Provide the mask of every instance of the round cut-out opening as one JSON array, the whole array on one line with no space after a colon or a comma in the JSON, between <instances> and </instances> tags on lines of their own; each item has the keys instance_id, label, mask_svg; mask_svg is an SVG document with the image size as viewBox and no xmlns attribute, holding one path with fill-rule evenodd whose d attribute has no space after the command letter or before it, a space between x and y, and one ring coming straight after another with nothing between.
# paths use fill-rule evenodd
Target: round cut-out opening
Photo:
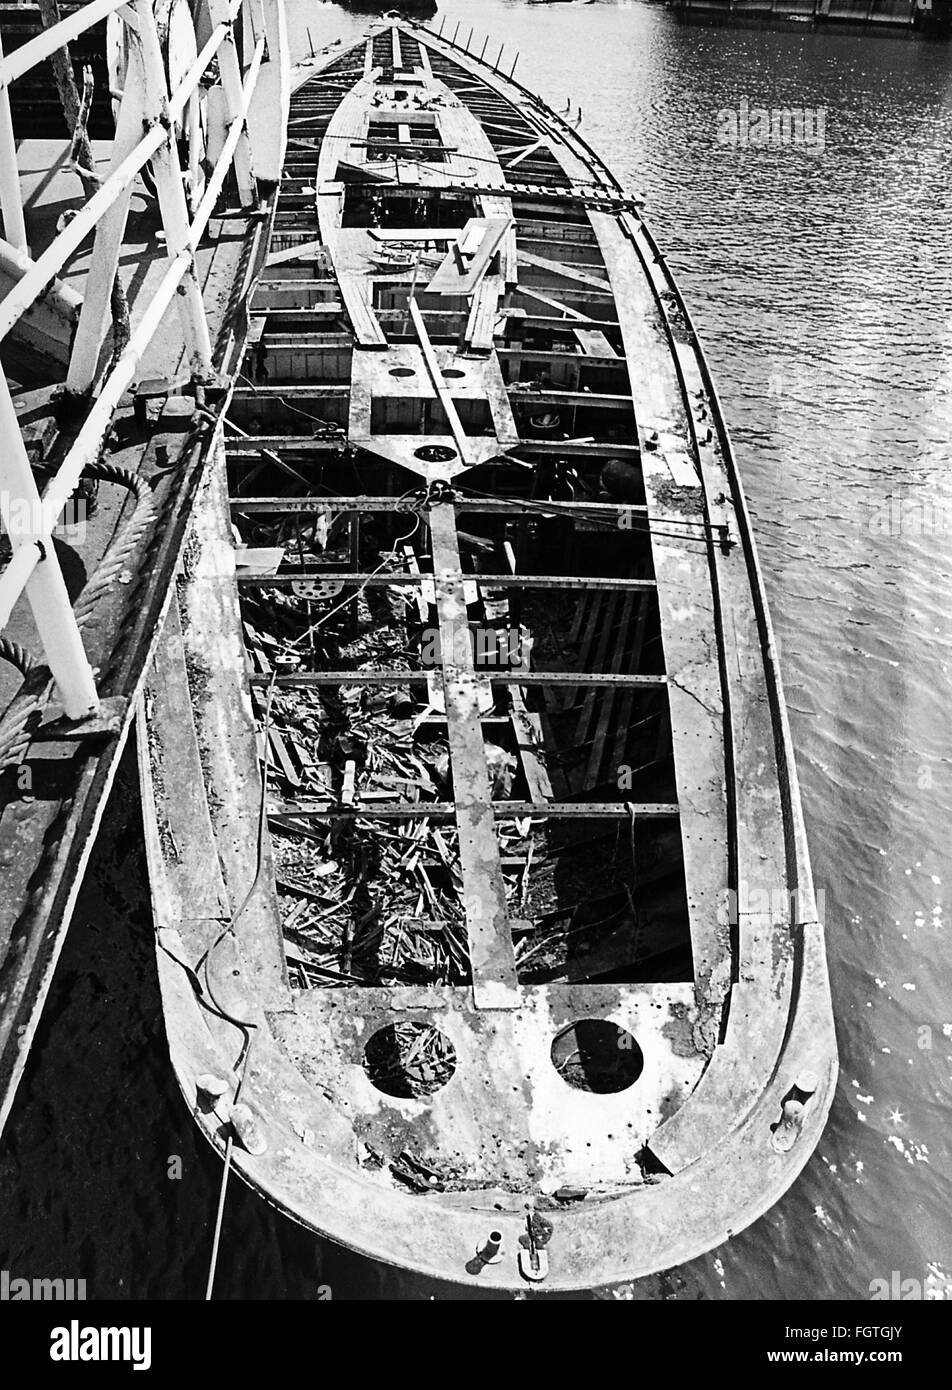
<instances>
[{"instance_id":1,"label":"round cut-out opening","mask_svg":"<svg viewBox=\"0 0 952 1390\"><path fill-rule=\"evenodd\" d=\"M556 1035L551 1047L551 1059L554 1067L565 1082L574 1088L600 1094L614 1093L627 1089L640 1077L644 1064L643 1053L634 1036L626 1030L607 1020L585 1019L573 1023Z\"/></svg>"},{"instance_id":2,"label":"round cut-out opening","mask_svg":"<svg viewBox=\"0 0 952 1390\"><path fill-rule=\"evenodd\" d=\"M427 462L448 462L457 456L457 451L447 446L439 445L425 445L413 451L415 457Z\"/></svg>"},{"instance_id":3,"label":"round cut-out opening","mask_svg":"<svg viewBox=\"0 0 952 1390\"><path fill-rule=\"evenodd\" d=\"M411 1020L385 1026L373 1034L364 1047L364 1067L371 1082L377 1090L394 1097L408 1099L434 1094L450 1081L456 1070L456 1054L452 1042L438 1029L427 1023Z\"/></svg>"},{"instance_id":4,"label":"round cut-out opening","mask_svg":"<svg viewBox=\"0 0 952 1390\"><path fill-rule=\"evenodd\" d=\"M416 374L413 368L406 367L395 367L390 369L389 373L392 377L401 379L413 377Z\"/></svg>"},{"instance_id":5,"label":"round cut-out opening","mask_svg":"<svg viewBox=\"0 0 952 1390\"><path fill-rule=\"evenodd\" d=\"M442 371L443 378L448 379L460 379L464 378L466 374L464 371L454 368L447 368Z\"/></svg>"}]
</instances>

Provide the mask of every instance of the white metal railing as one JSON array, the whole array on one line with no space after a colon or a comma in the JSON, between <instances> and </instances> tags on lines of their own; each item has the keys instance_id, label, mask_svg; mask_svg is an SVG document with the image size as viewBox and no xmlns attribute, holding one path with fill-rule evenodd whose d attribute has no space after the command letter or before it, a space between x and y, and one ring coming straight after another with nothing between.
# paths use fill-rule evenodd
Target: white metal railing
<instances>
[{"instance_id":1,"label":"white metal railing","mask_svg":"<svg viewBox=\"0 0 952 1390\"><path fill-rule=\"evenodd\" d=\"M144 354L175 298L193 379L208 381L213 375L211 339L194 256L232 167L242 206L253 207L258 196L248 118L266 51L270 63L287 65L282 0L193 0L192 9L208 36L184 77L170 91L152 0L94 0L5 57L0 41L0 207L9 253L4 263L16 265L20 277L0 303L0 341L46 292L88 236L95 233L83 299L69 357L65 390L78 398L96 395L85 421L43 497L39 496L7 383L0 373L0 517L13 547L13 557L0 576L0 631L21 595L25 591L66 715L75 720L98 712L98 695L50 537L84 470L97 459L120 398L134 380ZM31 260L22 203L9 98L10 85L87 29L116 13L125 28L127 63L109 169L100 186L41 255ZM111 322L110 298L119 263L134 183L146 164L151 165L169 262L157 289L145 307L137 303L137 324L103 381L98 379L99 362ZM184 119L194 136L202 85L217 88L215 102L208 101L208 151L215 150L214 167L201 185L196 181L197 157L190 158L192 208L186 195L175 130ZM242 20L256 43L243 73L233 29Z\"/></svg>"}]
</instances>

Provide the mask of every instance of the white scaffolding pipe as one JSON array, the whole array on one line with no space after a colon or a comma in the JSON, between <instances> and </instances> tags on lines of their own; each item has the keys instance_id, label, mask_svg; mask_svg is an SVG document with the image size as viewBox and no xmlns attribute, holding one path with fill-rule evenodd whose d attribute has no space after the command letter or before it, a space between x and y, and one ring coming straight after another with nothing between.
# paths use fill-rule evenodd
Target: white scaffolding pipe
<instances>
[{"instance_id":1,"label":"white scaffolding pipe","mask_svg":"<svg viewBox=\"0 0 952 1390\"><path fill-rule=\"evenodd\" d=\"M45 656L67 716L76 720L98 712L99 702L93 674L88 661L53 544L51 530L44 522L44 511L22 439L14 406L5 378L0 377L0 436L6 443L0 454L0 515L14 549L14 560L23 547L36 552L37 558L31 568L28 561L17 561L15 577L23 570L30 569L25 588ZM25 504L27 519L18 514Z\"/></svg>"},{"instance_id":2,"label":"white scaffolding pipe","mask_svg":"<svg viewBox=\"0 0 952 1390\"><path fill-rule=\"evenodd\" d=\"M283 0L265 0L263 7L263 28L266 44L264 62L247 118L255 171L259 185L264 181L271 183L280 180L284 165L289 107L292 82L287 56L287 36Z\"/></svg>"},{"instance_id":3,"label":"white scaffolding pipe","mask_svg":"<svg viewBox=\"0 0 952 1390\"><path fill-rule=\"evenodd\" d=\"M0 576L0 631L8 623L14 607L22 594L31 575L41 559L41 549L37 543L21 545L15 549L11 559Z\"/></svg>"},{"instance_id":4,"label":"white scaffolding pipe","mask_svg":"<svg viewBox=\"0 0 952 1390\"><path fill-rule=\"evenodd\" d=\"M8 88L13 82L108 15L127 6L130 0L90 0L72 15L18 48L12 55L0 56L0 89ZM220 26L224 34L225 27L240 11L245 0L230 0L225 19Z\"/></svg>"},{"instance_id":5,"label":"white scaffolding pipe","mask_svg":"<svg viewBox=\"0 0 952 1390\"><path fill-rule=\"evenodd\" d=\"M243 18L251 35L252 42L256 44L259 37L266 34L266 23L264 7L264 0L248 0L248 4L244 8Z\"/></svg>"},{"instance_id":6,"label":"white scaffolding pipe","mask_svg":"<svg viewBox=\"0 0 952 1390\"><path fill-rule=\"evenodd\" d=\"M139 33L133 37L141 49L141 66L143 79L142 108L144 117L161 123L169 137L153 156L152 168L169 257L173 262L182 253L188 250L188 262L178 300L178 306L192 374L208 378L212 371L212 348L203 298L195 269L191 246L189 214L182 181L182 173L169 110L169 93L159 37L151 0L135 0L134 8L139 22Z\"/></svg>"},{"instance_id":7,"label":"white scaffolding pipe","mask_svg":"<svg viewBox=\"0 0 952 1390\"><path fill-rule=\"evenodd\" d=\"M126 4L128 0L91 0L70 16L49 29L45 30L12 53L0 60L0 88L5 88L91 27Z\"/></svg>"},{"instance_id":8,"label":"white scaffolding pipe","mask_svg":"<svg viewBox=\"0 0 952 1390\"><path fill-rule=\"evenodd\" d=\"M131 193L130 183L98 224L83 309L72 352L66 390L82 395L92 387L108 324L109 298L112 282L117 270ZM128 146L143 123L143 98L148 86L144 68L144 57L138 39L140 28L138 21L129 48L129 65L114 146L114 166L109 177L124 163ZM170 121L173 125L194 94L201 76L225 37L225 25L219 25L214 30L168 104ZM211 360L211 345L209 340L207 361L200 354L197 364L199 370L207 374ZM196 237L190 228L186 244L197 247L204 225ZM170 232L166 227L167 246L173 257L176 251ZM218 186L224 182L225 169Z\"/></svg>"},{"instance_id":9,"label":"white scaffolding pipe","mask_svg":"<svg viewBox=\"0 0 952 1390\"><path fill-rule=\"evenodd\" d=\"M189 210L193 214L204 187L202 135L202 116L201 99L197 94L193 94L186 108L186 123L189 159L188 176L188 191Z\"/></svg>"},{"instance_id":10,"label":"white scaffolding pipe","mask_svg":"<svg viewBox=\"0 0 952 1390\"><path fill-rule=\"evenodd\" d=\"M210 219L239 142L244 134L243 119L237 119L232 124L214 171L208 182L204 195L194 217L191 230L191 244L197 247ZM247 114L256 82L265 44L264 36L258 42L245 79L242 108L243 116Z\"/></svg>"},{"instance_id":11,"label":"white scaffolding pipe","mask_svg":"<svg viewBox=\"0 0 952 1390\"><path fill-rule=\"evenodd\" d=\"M0 341L4 338L40 294L48 282L56 277L68 259L79 247L103 215L137 176L140 169L167 137L163 127L156 127L137 145L135 151L104 182L90 200L83 205L50 246L34 263L33 268L0 303Z\"/></svg>"},{"instance_id":12,"label":"white scaffolding pipe","mask_svg":"<svg viewBox=\"0 0 952 1390\"><path fill-rule=\"evenodd\" d=\"M229 128L235 120L240 122L242 137L236 145L234 163L239 196L242 206L253 206L257 200L257 190L254 176L250 141L247 130L242 78L234 36L231 12L226 0L209 0L209 9L213 22L227 24L227 33L219 53L219 70L225 105L225 123Z\"/></svg>"},{"instance_id":13,"label":"white scaffolding pipe","mask_svg":"<svg viewBox=\"0 0 952 1390\"><path fill-rule=\"evenodd\" d=\"M219 24L213 30L210 36L198 54L196 59L169 100L169 112L174 122L181 116L189 99L195 91L206 69L216 54L227 33L225 24Z\"/></svg>"},{"instance_id":14,"label":"white scaffolding pipe","mask_svg":"<svg viewBox=\"0 0 952 1390\"><path fill-rule=\"evenodd\" d=\"M197 245L211 216L241 133L241 124L236 122L232 128L190 229L191 246L179 254L171 264L156 293L96 399L70 451L43 496L44 522L50 530L56 525L63 509L77 487L83 469L98 458L102 443L122 394L133 381L142 357L161 321L191 261L192 247ZM258 44L246 78L244 103L248 105L256 80L264 45L262 38Z\"/></svg>"},{"instance_id":15,"label":"white scaffolding pipe","mask_svg":"<svg viewBox=\"0 0 952 1390\"><path fill-rule=\"evenodd\" d=\"M11 442L0 454L0 516L14 544L13 558L0 576L0 630L6 625L21 593L26 592L49 665L67 716L76 720L97 711L100 703L51 536L87 465L97 459L120 399L135 378L143 357L174 299L178 299L194 374L210 372L212 352L204 306L195 272L194 255L233 163L243 203L253 203L257 196L247 118L266 45L265 32L260 35L243 82L231 25L242 9L242 0L212 0L214 26L185 78L170 96L151 0L93 0L75 14L22 47L11 60L0 51L0 194L7 233L17 235L16 212L22 213L12 126L3 127L8 108L7 85L108 14L121 10L130 30L135 71L124 85L135 97L123 102L109 176L48 249L35 263L15 247L13 254L23 262L23 277L0 303L0 341L49 285L94 228L96 236L81 324L70 368L70 389L91 387L105 331L106 306L120 253L132 185L142 167L152 159L170 263L152 299L96 399L63 464L40 499L7 383L0 381L0 436ZM173 131L218 50L226 130L221 152L190 223ZM154 125L136 142L146 114ZM17 184L14 204L10 170Z\"/></svg>"},{"instance_id":16,"label":"white scaffolding pipe","mask_svg":"<svg viewBox=\"0 0 952 1390\"><path fill-rule=\"evenodd\" d=\"M97 373L100 355L111 321L111 300L112 288L119 269L119 261L133 189L130 181L98 222L80 317L72 347L66 381L67 392L80 396L92 388ZM128 57L124 90L117 121L110 170L110 175L131 156L139 141L143 127L143 95L145 87L141 49L136 35L131 33L127 51Z\"/></svg>"},{"instance_id":17,"label":"white scaffolding pipe","mask_svg":"<svg viewBox=\"0 0 952 1390\"><path fill-rule=\"evenodd\" d=\"M61 279L53 278L46 287L42 295L43 303L54 308L67 317L74 319L83 302L82 296L76 290ZM16 282L32 271L35 263L29 255L0 237L0 272Z\"/></svg>"},{"instance_id":18,"label":"white scaffolding pipe","mask_svg":"<svg viewBox=\"0 0 952 1390\"><path fill-rule=\"evenodd\" d=\"M22 203L16 148L8 91L4 87L0 92L0 207L6 239L19 250L28 253L29 249ZM2 34L0 36L0 65L3 61Z\"/></svg>"},{"instance_id":19,"label":"white scaffolding pipe","mask_svg":"<svg viewBox=\"0 0 952 1390\"><path fill-rule=\"evenodd\" d=\"M96 399L69 453L43 496L44 522L51 529L56 525L63 509L78 485L83 469L98 458L102 444L122 395L134 379L142 358L163 318L191 261L191 251L186 251L177 256L167 271L156 293Z\"/></svg>"},{"instance_id":20,"label":"white scaffolding pipe","mask_svg":"<svg viewBox=\"0 0 952 1390\"><path fill-rule=\"evenodd\" d=\"M33 268L7 296L0 300L0 342L7 335L49 282L55 277L95 227L104 214L135 180L140 171L167 137L167 132L158 123L136 146L132 153L105 179L101 187L80 209L42 255L34 263ZM189 98L198 85L204 70L200 60L210 61L225 36L225 26L218 26L168 104L169 116L173 122L181 115Z\"/></svg>"}]
</instances>

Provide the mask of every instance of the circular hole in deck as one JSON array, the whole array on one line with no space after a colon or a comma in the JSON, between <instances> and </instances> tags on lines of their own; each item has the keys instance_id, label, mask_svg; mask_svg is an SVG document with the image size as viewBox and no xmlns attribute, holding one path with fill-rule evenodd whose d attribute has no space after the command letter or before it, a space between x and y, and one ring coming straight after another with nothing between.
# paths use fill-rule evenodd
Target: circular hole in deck
<instances>
[{"instance_id":1,"label":"circular hole in deck","mask_svg":"<svg viewBox=\"0 0 952 1390\"><path fill-rule=\"evenodd\" d=\"M644 1064L643 1053L633 1035L609 1020L584 1019L571 1024L556 1035L551 1047L551 1059L554 1067L565 1082L574 1088L600 1094L619 1092L631 1086L640 1077Z\"/></svg>"},{"instance_id":2,"label":"circular hole in deck","mask_svg":"<svg viewBox=\"0 0 952 1390\"><path fill-rule=\"evenodd\" d=\"M415 457L428 462L448 462L457 456L456 450L444 445L425 445L413 451Z\"/></svg>"},{"instance_id":3,"label":"circular hole in deck","mask_svg":"<svg viewBox=\"0 0 952 1390\"><path fill-rule=\"evenodd\" d=\"M443 369L442 374L445 379L463 379L466 374L464 371L453 368Z\"/></svg>"},{"instance_id":4,"label":"circular hole in deck","mask_svg":"<svg viewBox=\"0 0 952 1390\"><path fill-rule=\"evenodd\" d=\"M412 377L416 374L414 369L407 367L398 367L390 368L389 374L393 377L402 379Z\"/></svg>"},{"instance_id":5,"label":"circular hole in deck","mask_svg":"<svg viewBox=\"0 0 952 1390\"><path fill-rule=\"evenodd\" d=\"M372 1084L381 1092L399 1098L416 1098L433 1094L447 1084L456 1071L456 1054L452 1042L438 1029L424 1022L410 1020L388 1025L373 1034L364 1047L364 1067Z\"/></svg>"}]
</instances>

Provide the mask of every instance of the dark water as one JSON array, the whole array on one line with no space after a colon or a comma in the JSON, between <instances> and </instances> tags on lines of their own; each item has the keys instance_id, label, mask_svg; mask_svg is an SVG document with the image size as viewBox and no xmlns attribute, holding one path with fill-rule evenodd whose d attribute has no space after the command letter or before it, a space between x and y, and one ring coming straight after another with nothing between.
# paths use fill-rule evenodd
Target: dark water
<instances>
[{"instance_id":1,"label":"dark water","mask_svg":"<svg viewBox=\"0 0 952 1390\"><path fill-rule=\"evenodd\" d=\"M952 536L952 238L952 73L948 46L881 38L681 28L666 9L642 4L528 6L521 0L442 4L463 37L472 23L520 53L518 75L558 108L582 105L583 131L625 183L646 193L648 215L681 280L716 373L746 483L784 664L817 886L824 898L843 1080L826 1135L801 1179L775 1210L719 1251L670 1273L615 1291L617 1298L867 1298L873 1278L952 1278L952 1172L947 1114L952 1073L952 979L947 918L952 787L949 602ZM219 1167L195 1133L167 1070L134 796L117 798L75 919L40 1036L0 1150L0 1266L20 1274L86 1277L91 1297L196 1298L203 1287ZM219 1287L220 1296L307 1297L329 1282L336 1298L458 1296L317 1243L233 1184L229 1197ZM748 106L825 109L824 148L719 144L723 115ZM365 22L332 6L290 0L291 28L299 48L361 33ZM183 1158L182 1180L167 1177L170 1154Z\"/></svg>"}]
</instances>

